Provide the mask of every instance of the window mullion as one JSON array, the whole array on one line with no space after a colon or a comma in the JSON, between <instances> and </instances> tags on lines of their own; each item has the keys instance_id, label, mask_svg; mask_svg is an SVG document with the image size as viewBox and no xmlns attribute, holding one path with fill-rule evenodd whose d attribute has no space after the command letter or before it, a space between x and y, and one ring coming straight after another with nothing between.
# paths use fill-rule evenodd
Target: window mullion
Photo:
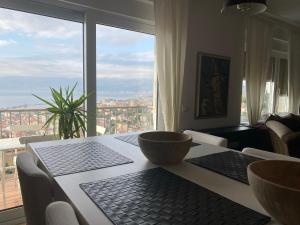
<instances>
[{"instance_id":1,"label":"window mullion","mask_svg":"<svg viewBox=\"0 0 300 225\"><path fill-rule=\"evenodd\" d=\"M84 109L88 112L87 117L88 115L87 124L87 136L96 136L96 111L97 113L96 104L96 23L93 15L86 12L84 23L84 88L85 94L89 95Z\"/></svg>"}]
</instances>

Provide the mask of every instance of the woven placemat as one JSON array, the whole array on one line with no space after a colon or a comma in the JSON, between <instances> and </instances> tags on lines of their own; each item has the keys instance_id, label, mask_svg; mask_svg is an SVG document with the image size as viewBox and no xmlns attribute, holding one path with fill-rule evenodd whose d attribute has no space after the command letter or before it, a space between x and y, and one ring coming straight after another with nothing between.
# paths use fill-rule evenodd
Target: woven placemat
<instances>
[{"instance_id":1,"label":"woven placemat","mask_svg":"<svg viewBox=\"0 0 300 225\"><path fill-rule=\"evenodd\" d=\"M45 165L53 176L58 176L93 170L125 164L132 163L133 161L120 154L101 144L97 142L91 141L89 142L85 142L72 144L52 146L50 147L37 148L36 151Z\"/></svg>"},{"instance_id":2,"label":"woven placemat","mask_svg":"<svg viewBox=\"0 0 300 225\"><path fill-rule=\"evenodd\" d=\"M114 137L117 139L130 144L134 145L139 147L138 140L138 134L134 134L130 135L126 135ZM193 142L191 143L191 147L197 146L201 145L201 144Z\"/></svg>"},{"instance_id":3,"label":"woven placemat","mask_svg":"<svg viewBox=\"0 0 300 225\"><path fill-rule=\"evenodd\" d=\"M254 162L262 159L251 156L236 152L232 151L227 151L225 152L217 153L191 159L187 159L186 161L198 166L211 170L215 172L246 184L249 184L247 173L247 169L248 165Z\"/></svg>"},{"instance_id":4,"label":"woven placemat","mask_svg":"<svg viewBox=\"0 0 300 225\"><path fill-rule=\"evenodd\" d=\"M140 172L121 176L100 181L83 184L79 184L81 188L89 197L106 215L115 225L152 225L156 224L167 225L266 225L271 219L221 196L160 168Z\"/></svg>"}]
</instances>

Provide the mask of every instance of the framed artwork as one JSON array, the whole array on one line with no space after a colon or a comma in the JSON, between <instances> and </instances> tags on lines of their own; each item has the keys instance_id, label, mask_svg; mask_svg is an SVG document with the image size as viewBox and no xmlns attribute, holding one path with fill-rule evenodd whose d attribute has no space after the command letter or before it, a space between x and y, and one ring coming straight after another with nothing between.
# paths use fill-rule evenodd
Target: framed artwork
<instances>
[{"instance_id":1,"label":"framed artwork","mask_svg":"<svg viewBox=\"0 0 300 225\"><path fill-rule=\"evenodd\" d=\"M199 52L197 56L197 72L196 93L195 116L196 119L207 118L220 117L224 117L227 115L228 95L228 90L230 70L230 58L226 57L208 54L202 53Z\"/></svg>"}]
</instances>

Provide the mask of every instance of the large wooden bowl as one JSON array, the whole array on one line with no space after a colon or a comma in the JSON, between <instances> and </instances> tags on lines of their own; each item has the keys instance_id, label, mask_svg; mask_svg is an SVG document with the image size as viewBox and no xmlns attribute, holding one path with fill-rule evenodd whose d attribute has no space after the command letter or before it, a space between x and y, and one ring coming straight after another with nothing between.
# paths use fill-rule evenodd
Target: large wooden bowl
<instances>
[{"instance_id":1,"label":"large wooden bowl","mask_svg":"<svg viewBox=\"0 0 300 225\"><path fill-rule=\"evenodd\" d=\"M265 160L252 163L248 167L248 179L256 197L267 212L279 223L285 225L300 225L300 163L291 161L269 160Z\"/></svg>"},{"instance_id":2,"label":"large wooden bowl","mask_svg":"<svg viewBox=\"0 0 300 225\"><path fill-rule=\"evenodd\" d=\"M174 164L181 162L188 152L192 141L192 137L186 134L173 132L153 131L155 132L148 132L140 134L138 138L139 145L143 153L152 163L161 165Z\"/></svg>"}]
</instances>

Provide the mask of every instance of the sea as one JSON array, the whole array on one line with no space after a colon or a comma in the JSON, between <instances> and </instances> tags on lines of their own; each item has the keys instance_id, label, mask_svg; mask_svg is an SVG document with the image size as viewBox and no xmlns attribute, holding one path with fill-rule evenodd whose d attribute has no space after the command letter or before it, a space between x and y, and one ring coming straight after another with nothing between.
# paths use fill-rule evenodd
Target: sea
<instances>
[{"instance_id":1,"label":"sea","mask_svg":"<svg viewBox=\"0 0 300 225\"><path fill-rule=\"evenodd\" d=\"M50 99L51 97L50 87L56 88L63 87L61 88L72 87L77 83L75 94L76 97L83 93L83 79L77 78L51 77L42 77L44 78L27 76L21 77L0 77L0 109L6 109L23 108L27 106L35 106L41 105L41 101L34 97L33 93L43 98ZM97 102L106 99L121 100L152 97L153 92L153 79L137 79L97 78Z\"/></svg>"}]
</instances>

